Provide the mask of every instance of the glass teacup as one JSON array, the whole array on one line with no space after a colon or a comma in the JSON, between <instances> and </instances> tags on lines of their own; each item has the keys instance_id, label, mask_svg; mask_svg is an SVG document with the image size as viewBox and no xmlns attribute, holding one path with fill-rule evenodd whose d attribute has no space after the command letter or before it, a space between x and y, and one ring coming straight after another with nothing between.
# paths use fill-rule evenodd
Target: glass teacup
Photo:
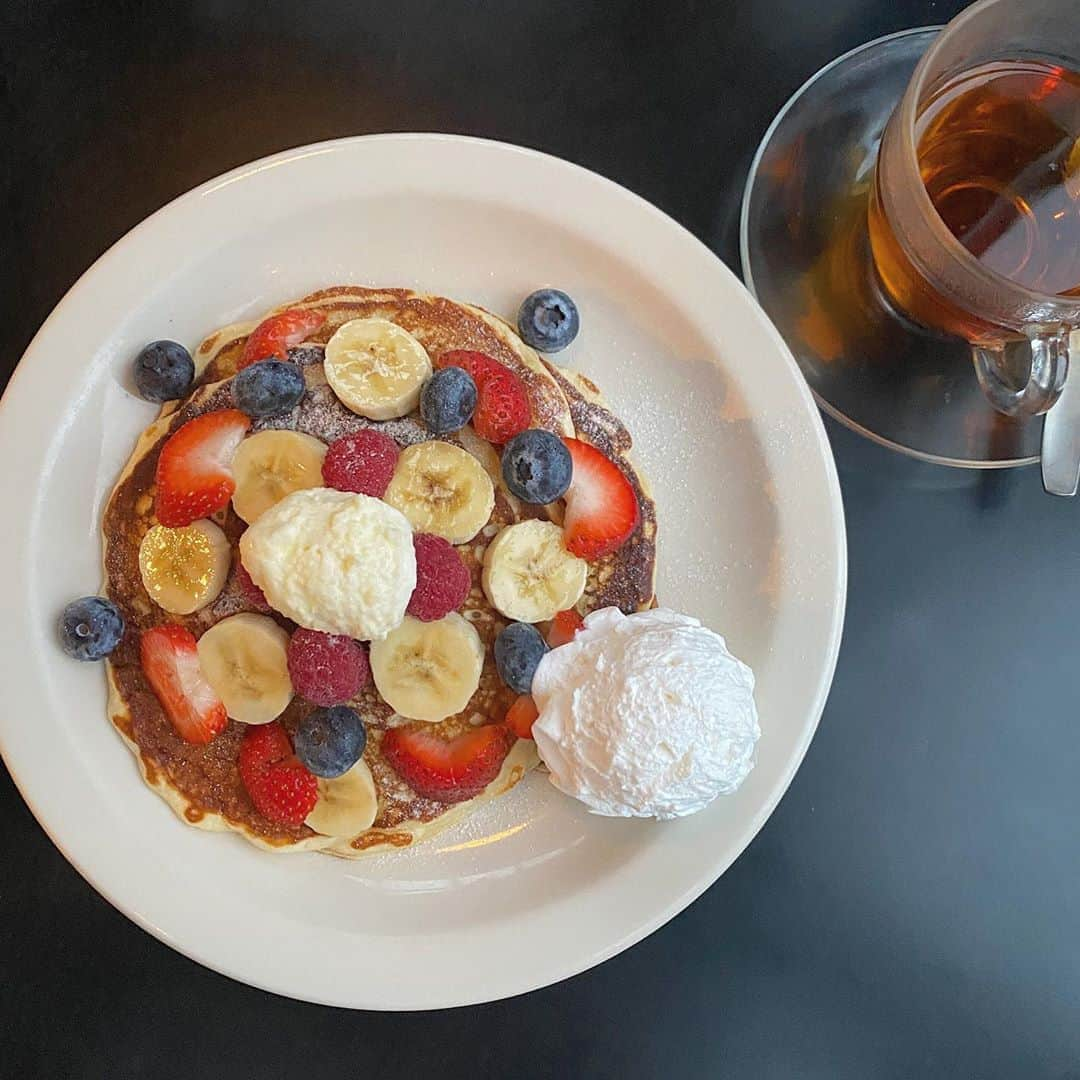
<instances>
[{"instance_id":1,"label":"glass teacup","mask_svg":"<svg viewBox=\"0 0 1080 1080\"><path fill-rule=\"evenodd\" d=\"M1075 0L981 0L947 26L924 55L885 130L871 192L868 230L879 279L889 299L915 323L970 341L980 384L995 408L1011 416L1032 416L1048 411L1061 394L1068 373L1070 332L1080 326L1080 4Z\"/></svg>"}]
</instances>

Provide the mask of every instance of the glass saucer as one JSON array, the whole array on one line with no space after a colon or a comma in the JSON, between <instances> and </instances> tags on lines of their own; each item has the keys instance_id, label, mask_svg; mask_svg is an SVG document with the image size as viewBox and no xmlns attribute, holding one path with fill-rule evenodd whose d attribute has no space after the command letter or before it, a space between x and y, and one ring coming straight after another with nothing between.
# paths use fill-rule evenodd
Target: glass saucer
<instances>
[{"instance_id":1,"label":"glass saucer","mask_svg":"<svg viewBox=\"0 0 1080 1080\"><path fill-rule=\"evenodd\" d=\"M805 83L784 106L765 135L752 164L742 206L741 253L745 282L789 345L823 411L881 445L939 464L980 468L1026 465L1038 461L1043 418L1017 420L998 413L981 394L967 344L918 327L896 312L880 293L870 255L866 224L868 195L881 134L918 61L941 27L908 30L874 40L834 60Z\"/></svg>"}]
</instances>

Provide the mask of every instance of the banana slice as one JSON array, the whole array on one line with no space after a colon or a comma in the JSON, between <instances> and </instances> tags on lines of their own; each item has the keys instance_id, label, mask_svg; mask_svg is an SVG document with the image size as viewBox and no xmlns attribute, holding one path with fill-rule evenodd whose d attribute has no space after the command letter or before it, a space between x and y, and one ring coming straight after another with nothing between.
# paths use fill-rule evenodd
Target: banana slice
<instances>
[{"instance_id":1,"label":"banana slice","mask_svg":"<svg viewBox=\"0 0 1080 1080\"><path fill-rule=\"evenodd\" d=\"M232 466L236 487L232 500L234 510L246 523L252 524L268 509L294 491L323 486L322 465L328 446L316 438L299 432L279 430L266 430L244 439L235 453Z\"/></svg>"},{"instance_id":2,"label":"banana slice","mask_svg":"<svg viewBox=\"0 0 1080 1080\"><path fill-rule=\"evenodd\" d=\"M530 519L507 527L499 532L486 550L482 575L482 586L490 602L504 617L521 622L535 623L550 620L560 611L573 607L585 591L588 563L568 552L564 544L562 528L552 522Z\"/></svg>"},{"instance_id":3,"label":"banana slice","mask_svg":"<svg viewBox=\"0 0 1080 1080\"><path fill-rule=\"evenodd\" d=\"M487 522L494 507L494 489L491 478L477 459L460 447L441 441L429 441L406 447L399 456L393 477L383 497L386 502L400 511L409 521L415 531L435 534L455 545L470 541Z\"/></svg>"},{"instance_id":4,"label":"banana slice","mask_svg":"<svg viewBox=\"0 0 1080 1080\"><path fill-rule=\"evenodd\" d=\"M374 781L368 766L361 757L354 766L340 776L332 779L318 778L318 801L304 822L316 832L331 837L351 837L371 827L376 817L378 806Z\"/></svg>"},{"instance_id":5,"label":"banana slice","mask_svg":"<svg viewBox=\"0 0 1080 1080\"><path fill-rule=\"evenodd\" d=\"M371 642L370 663L376 688L387 704L403 717L435 723L464 710L478 686L484 658L484 649L476 629L458 613L452 613L439 620L426 623L408 615L384 640Z\"/></svg>"},{"instance_id":6,"label":"banana slice","mask_svg":"<svg viewBox=\"0 0 1080 1080\"><path fill-rule=\"evenodd\" d=\"M271 617L243 612L222 620L206 631L198 641L197 650L201 668L206 679L225 705L228 716L243 723L256 725L270 722L281 714L292 700L293 690L287 666L288 634Z\"/></svg>"},{"instance_id":7,"label":"banana slice","mask_svg":"<svg viewBox=\"0 0 1080 1080\"><path fill-rule=\"evenodd\" d=\"M424 347L411 334L388 320L374 317L351 320L339 327L325 347L324 368L327 380L339 399L353 412L373 420L385 420L404 416L417 408L422 384L432 375L432 364Z\"/></svg>"},{"instance_id":8,"label":"banana slice","mask_svg":"<svg viewBox=\"0 0 1080 1080\"><path fill-rule=\"evenodd\" d=\"M151 599L166 612L183 615L191 614L215 600L224 586L230 566L230 545L221 528L210 520L203 519L178 529L155 524L145 535L139 548L139 567L143 583Z\"/></svg>"}]
</instances>

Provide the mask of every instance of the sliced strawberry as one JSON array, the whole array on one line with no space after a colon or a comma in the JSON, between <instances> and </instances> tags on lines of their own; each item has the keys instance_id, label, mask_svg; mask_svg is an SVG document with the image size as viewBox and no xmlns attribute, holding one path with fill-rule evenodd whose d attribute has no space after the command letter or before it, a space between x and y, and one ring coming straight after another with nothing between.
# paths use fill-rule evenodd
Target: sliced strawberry
<instances>
[{"instance_id":1,"label":"sliced strawberry","mask_svg":"<svg viewBox=\"0 0 1080 1080\"><path fill-rule=\"evenodd\" d=\"M593 560L616 550L628 539L638 524L640 513L636 495L630 482L613 462L592 445L576 439L563 438L573 461L573 473L570 486L565 495L564 539L568 551L580 557Z\"/></svg>"},{"instance_id":2,"label":"sliced strawberry","mask_svg":"<svg viewBox=\"0 0 1080 1080\"><path fill-rule=\"evenodd\" d=\"M237 367L238 371L258 361L271 358L288 360L288 348L299 344L326 322L326 315L318 310L292 309L269 317L257 326L249 336Z\"/></svg>"},{"instance_id":3,"label":"sliced strawberry","mask_svg":"<svg viewBox=\"0 0 1080 1080\"><path fill-rule=\"evenodd\" d=\"M426 727L394 728L386 732L380 745L386 759L399 775L421 796L444 803L457 803L477 796L499 773L503 762L513 742L512 734L503 724L478 727L448 741L430 732Z\"/></svg>"},{"instance_id":4,"label":"sliced strawberry","mask_svg":"<svg viewBox=\"0 0 1080 1080\"><path fill-rule=\"evenodd\" d=\"M295 755L288 735L278 721L248 727L240 747L238 767L242 781L257 811L270 820L282 824L301 825L314 808L318 797L317 778L303 766Z\"/></svg>"},{"instance_id":5,"label":"sliced strawberry","mask_svg":"<svg viewBox=\"0 0 1080 1080\"><path fill-rule=\"evenodd\" d=\"M226 727L227 718L225 707L204 677L199 663L195 637L185 628L177 624L165 624L144 632L139 643L142 668L163 709L179 735L186 741L195 744L207 744Z\"/></svg>"},{"instance_id":6,"label":"sliced strawberry","mask_svg":"<svg viewBox=\"0 0 1080 1080\"><path fill-rule=\"evenodd\" d=\"M532 697L528 695L522 695L517 698L508 711L505 717L506 726L519 738L526 739L532 739L532 726L538 716L538 710Z\"/></svg>"},{"instance_id":7,"label":"sliced strawberry","mask_svg":"<svg viewBox=\"0 0 1080 1080\"><path fill-rule=\"evenodd\" d=\"M555 648L570 642L584 625L584 621L580 614L574 609L567 609L556 614L548 630L546 639L549 646Z\"/></svg>"},{"instance_id":8,"label":"sliced strawberry","mask_svg":"<svg viewBox=\"0 0 1080 1080\"><path fill-rule=\"evenodd\" d=\"M477 387L478 391L489 377L507 369L500 362L485 354L476 351L464 350L451 350L440 355L435 362L435 367L442 368L451 366L458 367L466 371L472 378Z\"/></svg>"},{"instance_id":9,"label":"sliced strawberry","mask_svg":"<svg viewBox=\"0 0 1080 1080\"><path fill-rule=\"evenodd\" d=\"M473 428L480 437L497 446L501 446L514 436L529 427L531 420L531 410L525 386L521 379L507 367L498 372L488 375L478 389L477 405L472 418Z\"/></svg>"},{"instance_id":10,"label":"sliced strawberry","mask_svg":"<svg viewBox=\"0 0 1080 1080\"><path fill-rule=\"evenodd\" d=\"M156 512L159 523L171 527L185 526L198 519L206 517L227 506L235 488L231 465L234 453L251 425L251 419L237 409L225 409L204 414L182 425L165 443L159 456L156 473Z\"/></svg>"},{"instance_id":11,"label":"sliced strawberry","mask_svg":"<svg viewBox=\"0 0 1080 1080\"><path fill-rule=\"evenodd\" d=\"M267 724L247 727L241 746L238 761L238 769L245 786L262 775L270 766L288 758L293 754L293 747L286 731L279 722L274 721Z\"/></svg>"},{"instance_id":12,"label":"sliced strawberry","mask_svg":"<svg viewBox=\"0 0 1080 1080\"><path fill-rule=\"evenodd\" d=\"M528 427L531 421L531 410L525 386L517 374L493 358L480 352L465 350L452 350L440 355L434 365L439 368L454 366L463 369L472 377L478 392L477 404L472 420L474 429L480 437L499 447Z\"/></svg>"}]
</instances>

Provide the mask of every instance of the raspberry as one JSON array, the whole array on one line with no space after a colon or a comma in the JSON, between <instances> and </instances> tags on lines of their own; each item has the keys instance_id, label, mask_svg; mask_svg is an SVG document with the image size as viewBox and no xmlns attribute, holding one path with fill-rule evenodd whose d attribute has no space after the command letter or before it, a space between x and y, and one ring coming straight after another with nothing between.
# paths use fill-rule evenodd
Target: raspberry
<instances>
[{"instance_id":1,"label":"raspberry","mask_svg":"<svg viewBox=\"0 0 1080 1080\"><path fill-rule=\"evenodd\" d=\"M424 622L436 621L460 607L468 597L471 586L471 575L455 548L443 538L428 534L416 534L413 539L417 566L417 583L407 607L407 613Z\"/></svg>"},{"instance_id":2,"label":"raspberry","mask_svg":"<svg viewBox=\"0 0 1080 1080\"><path fill-rule=\"evenodd\" d=\"M282 824L301 825L318 801L317 778L303 766L294 754L288 735L277 721L248 728L240 745L238 767L242 781L257 811L270 820Z\"/></svg>"},{"instance_id":3,"label":"raspberry","mask_svg":"<svg viewBox=\"0 0 1080 1080\"><path fill-rule=\"evenodd\" d=\"M237 560L236 569L236 575L237 583L244 599L251 607L260 612L268 613L272 610L261 588L256 585L242 564Z\"/></svg>"},{"instance_id":4,"label":"raspberry","mask_svg":"<svg viewBox=\"0 0 1080 1080\"><path fill-rule=\"evenodd\" d=\"M479 436L495 445L501 445L530 426L531 414L530 406L524 385L519 377L507 368L488 376L478 388L478 402L472 421L474 429Z\"/></svg>"},{"instance_id":5,"label":"raspberry","mask_svg":"<svg viewBox=\"0 0 1080 1080\"><path fill-rule=\"evenodd\" d=\"M457 367L467 372L472 378L478 390L489 377L504 370L503 365L493 358L480 352L465 350L453 350L441 354L434 365L438 368Z\"/></svg>"},{"instance_id":6,"label":"raspberry","mask_svg":"<svg viewBox=\"0 0 1080 1080\"><path fill-rule=\"evenodd\" d=\"M389 436L372 429L365 429L342 437L329 445L322 468L323 479L328 486L337 490L361 493L378 498L382 497L393 475L399 451L396 443Z\"/></svg>"},{"instance_id":7,"label":"raspberry","mask_svg":"<svg viewBox=\"0 0 1080 1080\"><path fill-rule=\"evenodd\" d=\"M288 645L287 660L289 674L296 692L315 705L330 706L349 701L368 683L371 673L367 654L361 646L346 636L332 635L300 627L293 634Z\"/></svg>"}]
</instances>

